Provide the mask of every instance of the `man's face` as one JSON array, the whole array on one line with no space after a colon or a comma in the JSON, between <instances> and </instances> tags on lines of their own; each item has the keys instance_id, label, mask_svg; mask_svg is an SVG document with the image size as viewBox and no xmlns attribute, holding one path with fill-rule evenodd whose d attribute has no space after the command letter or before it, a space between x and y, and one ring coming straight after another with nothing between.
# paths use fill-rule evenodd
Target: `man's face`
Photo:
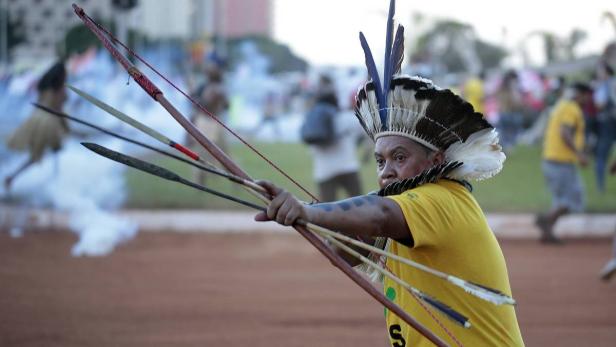
<instances>
[{"instance_id":1,"label":"man's face","mask_svg":"<svg viewBox=\"0 0 616 347\"><path fill-rule=\"evenodd\" d=\"M389 184L394 182L413 177L432 166L440 164L443 160L441 152L429 153L427 149L416 142L408 138L400 136L385 136L377 139L375 146L375 158L377 166L377 175L380 188L383 188Z\"/></svg>"},{"instance_id":2,"label":"man's face","mask_svg":"<svg viewBox=\"0 0 616 347\"><path fill-rule=\"evenodd\" d=\"M578 91L576 92L575 101L582 107L583 107L592 100L592 94L589 92L582 91Z\"/></svg>"}]
</instances>

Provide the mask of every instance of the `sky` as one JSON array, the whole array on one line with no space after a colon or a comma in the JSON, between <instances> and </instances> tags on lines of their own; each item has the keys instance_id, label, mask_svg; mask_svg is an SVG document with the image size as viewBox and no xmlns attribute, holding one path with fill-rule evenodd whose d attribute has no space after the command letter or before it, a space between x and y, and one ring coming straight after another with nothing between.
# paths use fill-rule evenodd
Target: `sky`
<instances>
[{"instance_id":1,"label":"sky","mask_svg":"<svg viewBox=\"0 0 616 347\"><path fill-rule=\"evenodd\" d=\"M613 27L601 16L606 10L616 14L616 0L560 1L545 0L487 1L470 0L466 1L445 0L421 1L397 0L395 21L405 26L407 43L421 31L422 26L413 20L413 13L418 12L429 18L441 19L448 18L473 25L479 37L484 40L511 48L516 47L528 33L539 30L546 30L565 37L576 27L585 30L589 35L580 47L579 53L600 52L607 42L616 38ZM295 53L318 65L363 65L363 56L358 37L359 31L363 31L378 62L378 52L383 52L387 12L389 5L388 0L312 0L308 1L274 0L274 38L289 45ZM538 40L529 42L529 48L534 58L541 49Z\"/></svg>"}]
</instances>

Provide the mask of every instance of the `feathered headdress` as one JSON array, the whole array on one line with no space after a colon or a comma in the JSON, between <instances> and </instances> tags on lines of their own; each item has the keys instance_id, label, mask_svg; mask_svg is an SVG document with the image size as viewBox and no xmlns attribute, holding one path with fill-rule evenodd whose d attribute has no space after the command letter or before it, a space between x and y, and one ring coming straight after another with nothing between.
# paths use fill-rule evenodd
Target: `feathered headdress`
<instances>
[{"instance_id":1,"label":"feathered headdress","mask_svg":"<svg viewBox=\"0 0 616 347\"><path fill-rule=\"evenodd\" d=\"M382 87L372 53L362 32L359 37L363 50L370 80L359 89L356 98L355 113L366 133L375 141L380 137L392 135L405 136L435 151L444 151L445 165L457 162L462 164L450 170L441 170L445 177L461 180L482 180L497 174L502 168L505 157L498 142L498 134L480 113L474 112L473 106L449 90L437 87L430 80L401 74L401 65L404 54L404 28L399 24L392 44L393 18L395 10L395 0L391 0L388 17L383 82Z\"/></svg>"}]
</instances>

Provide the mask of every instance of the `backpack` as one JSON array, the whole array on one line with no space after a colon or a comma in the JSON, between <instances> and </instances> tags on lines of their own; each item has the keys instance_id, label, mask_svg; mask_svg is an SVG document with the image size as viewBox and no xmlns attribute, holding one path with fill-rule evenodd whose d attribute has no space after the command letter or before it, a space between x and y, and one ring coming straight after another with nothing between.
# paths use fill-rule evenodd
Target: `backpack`
<instances>
[{"instance_id":1,"label":"backpack","mask_svg":"<svg viewBox=\"0 0 616 347\"><path fill-rule=\"evenodd\" d=\"M320 103L315 105L307 114L303 123L300 129L300 135L303 142L310 145L326 146L334 142L336 138L334 119L338 109L330 105Z\"/></svg>"}]
</instances>

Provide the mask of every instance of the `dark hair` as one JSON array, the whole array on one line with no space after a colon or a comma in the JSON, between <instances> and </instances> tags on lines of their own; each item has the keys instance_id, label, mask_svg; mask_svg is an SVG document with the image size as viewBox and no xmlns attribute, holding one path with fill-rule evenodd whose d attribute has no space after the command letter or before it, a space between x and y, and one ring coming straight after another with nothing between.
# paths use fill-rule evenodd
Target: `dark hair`
<instances>
[{"instance_id":1,"label":"dark hair","mask_svg":"<svg viewBox=\"0 0 616 347\"><path fill-rule=\"evenodd\" d=\"M338 102L336 94L332 92L325 92L321 93L316 94L316 101L322 103L326 103L331 105L335 107L338 107Z\"/></svg>"},{"instance_id":2,"label":"dark hair","mask_svg":"<svg viewBox=\"0 0 616 347\"><path fill-rule=\"evenodd\" d=\"M614 71L610 65L606 62L604 62L601 64L603 68L604 68L606 72L609 76L613 76L614 75Z\"/></svg>"},{"instance_id":3,"label":"dark hair","mask_svg":"<svg viewBox=\"0 0 616 347\"><path fill-rule=\"evenodd\" d=\"M593 91L589 84L582 82L576 82L572 84L572 88L577 92L582 93L592 93Z\"/></svg>"},{"instance_id":4,"label":"dark hair","mask_svg":"<svg viewBox=\"0 0 616 347\"><path fill-rule=\"evenodd\" d=\"M223 73L222 69L215 65L211 65L206 68L206 74L209 80L209 81L219 83L223 81Z\"/></svg>"},{"instance_id":5,"label":"dark hair","mask_svg":"<svg viewBox=\"0 0 616 347\"><path fill-rule=\"evenodd\" d=\"M328 85L328 86L333 84L333 80L332 79L329 75L323 74L322 73L319 77L319 83L323 85Z\"/></svg>"},{"instance_id":6,"label":"dark hair","mask_svg":"<svg viewBox=\"0 0 616 347\"><path fill-rule=\"evenodd\" d=\"M60 89L65 83L67 75L66 69L63 62L57 62L49 69L45 73L40 79L37 85L37 90L40 92L51 89L56 90Z\"/></svg>"},{"instance_id":7,"label":"dark hair","mask_svg":"<svg viewBox=\"0 0 616 347\"><path fill-rule=\"evenodd\" d=\"M508 70L505 74L503 78L504 81L507 82L518 79L519 77L516 71L514 70Z\"/></svg>"}]
</instances>

